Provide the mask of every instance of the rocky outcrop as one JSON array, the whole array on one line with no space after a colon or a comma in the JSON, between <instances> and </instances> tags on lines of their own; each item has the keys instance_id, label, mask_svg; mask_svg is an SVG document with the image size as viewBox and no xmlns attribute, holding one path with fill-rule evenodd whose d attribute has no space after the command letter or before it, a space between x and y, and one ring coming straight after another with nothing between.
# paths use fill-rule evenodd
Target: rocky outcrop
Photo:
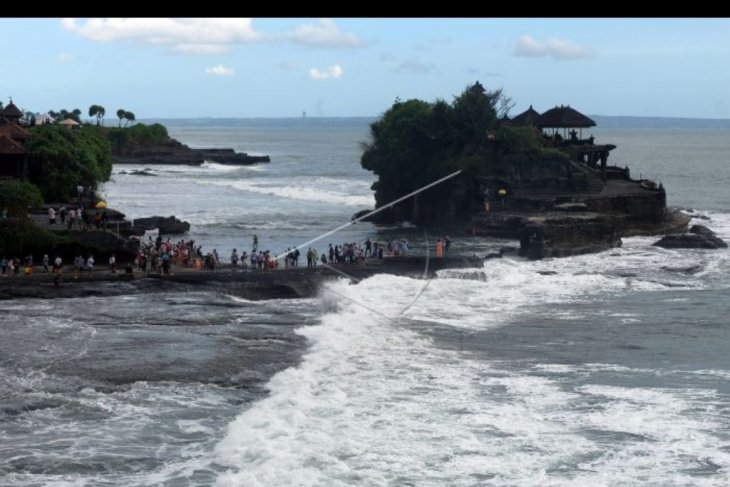
<instances>
[{"instance_id":1,"label":"rocky outcrop","mask_svg":"<svg viewBox=\"0 0 730 487\"><path fill-rule=\"evenodd\" d=\"M727 248L728 244L721 239L710 229L702 225L694 225L689 231L689 233L667 235L652 245L656 246L674 249L681 248L704 249L712 249Z\"/></svg>"},{"instance_id":2,"label":"rocky outcrop","mask_svg":"<svg viewBox=\"0 0 730 487\"><path fill-rule=\"evenodd\" d=\"M138 243L134 240L118 236L111 232L97 231L91 231L87 232L74 232L73 237L70 241L59 244L54 249L54 253L63 257L65 262L70 263L75 256L80 255L86 258L91 254L94 256L98 264L106 263L110 255L114 253L118 261L129 261L133 260L138 250Z\"/></svg>"},{"instance_id":3,"label":"rocky outcrop","mask_svg":"<svg viewBox=\"0 0 730 487\"><path fill-rule=\"evenodd\" d=\"M173 138L163 144L148 146L112 153L112 160L113 164L125 164L148 165L152 164L175 165L200 165L206 161L215 162L220 164L237 165L247 165L270 162L269 156L255 156L244 153L238 153L229 148L217 149L193 149Z\"/></svg>"},{"instance_id":4,"label":"rocky outcrop","mask_svg":"<svg viewBox=\"0 0 730 487\"><path fill-rule=\"evenodd\" d=\"M165 217L157 216L141 218L133 220L133 225L135 229L140 229L144 231L158 229L161 234L176 235L185 233L190 230L190 225L188 222L179 220L174 216Z\"/></svg>"}]
</instances>

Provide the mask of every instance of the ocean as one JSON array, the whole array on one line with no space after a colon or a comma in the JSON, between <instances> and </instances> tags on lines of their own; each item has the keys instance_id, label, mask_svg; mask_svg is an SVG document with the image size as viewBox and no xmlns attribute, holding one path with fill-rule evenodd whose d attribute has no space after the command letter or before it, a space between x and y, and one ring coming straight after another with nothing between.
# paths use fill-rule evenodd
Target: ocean
<instances>
[{"instance_id":1,"label":"ocean","mask_svg":"<svg viewBox=\"0 0 730 487\"><path fill-rule=\"evenodd\" d=\"M315 299L248 301L224 293L196 292L40 301L0 300L0 486L483 486L728 486L730 479L730 327L727 320L730 250L669 250L652 246L657 237L624 238L622 247L598 254L531 262L512 255L489 260L480 268L441 271L432 281L379 274L359 282L333 281ZM271 156L271 163L239 168L207 163L200 167L149 166L154 178L127 174L143 166L118 166L103 190L110 205L132 218L175 215L193 225L188 237L227 258L233 248L250 251L253 235L259 235L259 247L278 253L346 223L356 211L373 206L373 175L359 168L360 143L367 140L367 120L294 123L263 121L240 124L169 124L170 134L192 147L222 147ZM596 142L617 144L608 161L665 185L669 206L683 208L725 240L730 240L730 128L595 128ZM517 242L475 237L449 229L422 230L409 225L377 226L362 221L313 244L320 254L332 243L407 237L417 254L451 231L452 252L481 255Z\"/></svg>"}]
</instances>

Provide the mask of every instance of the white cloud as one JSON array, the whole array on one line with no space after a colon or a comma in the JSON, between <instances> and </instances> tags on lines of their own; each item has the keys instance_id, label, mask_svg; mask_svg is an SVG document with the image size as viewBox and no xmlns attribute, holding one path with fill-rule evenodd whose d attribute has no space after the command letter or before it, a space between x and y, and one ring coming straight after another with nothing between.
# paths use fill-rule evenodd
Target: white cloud
<instances>
[{"instance_id":1,"label":"white cloud","mask_svg":"<svg viewBox=\"0 0 730 487\"><path fill-rule=\"evenodd\" d=\"M83 20L67 18L60 22L65 29L91 40L100 42L129 41L147 44L169 46L175 51L188 54L219 54L227 51L235 44L252 42L260 40L261 36L253 27L252 20L247 18L214 18L192 19L152 18L98 18Z\"/></svg>"},{"instance_id":2,"label":"white cloud","mask_svg":"<svg viewBox=\"0 0 730 487\"><path fill-rule=\"evenodd\" d=\"M213 67L209 67L205 69L205 73L209 75L222 76L230 76L234 75L235 71L231 68L226 67L221 64Z\"/></svg>"},{"instance_id":3,"label":"white cloud","mask_svg":"<svg viewBox=\"0 0 730 487\"><path fill-rule=\"evenodd\" d=\"M58 57L59 61L64 62L69 62L69 61L73 60L73 55L69 53L65 52L59 52Z\"/></svg>"},{"instance_id":4,"label":"white cloud","mask_svg":"<svg viewBox=\"0 0 730 487\"><path fill-rule=\"evenodd\" d=\"M592 57L593 53L589 48L579 45L567 40L555 38L540 39L536 39L529 35L524 35L518 40L514 54L523 57L549 57L556 60L572 60Z\"/></svg>"},{"instance_id":5,"label":"white cloud","mask_svg":"<svg viewBox=\"0 0 730 487\"><path fill-rule=\"evenodd\" d=\"M362 45L361 41L355 34L342 32L335 22L330 19L321 19L315 24L303 24L298 27L288 34L288 38L294 42L316 47L358 47Z\"/></svg>"},{"instance_id":6,"label":"white cloud","mask_svg":"<svg viewBox=\"0 0 730 487\"><path fill-rule=\"evenodd\" d=\"M402 73L425 74L431 73L437 71L436 66L432 63L424 63L414 58L410 58L400 63L395 69L396 72Z\"/></svg>"},{"instance_id":7,"label":"white cloud","mask_svg":"<svg viewBox=\"0 0 730 487\"><path fill-rule=\"evenodd\" d=\"M311 68L309 71L309 77L314 80L335 79L341 78L344 73L343 69L338 63L329 67L325 70L320 70L316 68Z\"/></svg>"}]
</instances>

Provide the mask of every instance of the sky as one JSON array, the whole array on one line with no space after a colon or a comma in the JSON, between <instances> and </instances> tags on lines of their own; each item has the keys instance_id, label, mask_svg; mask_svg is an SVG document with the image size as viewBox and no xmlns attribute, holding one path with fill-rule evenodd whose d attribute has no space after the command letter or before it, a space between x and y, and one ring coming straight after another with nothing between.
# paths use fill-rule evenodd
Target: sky
<instances>
[{"instance_id":1,"label":"sky","mask_svg":"<svg viewBox=\"0 0 730 487\"><path fill-rule=\"evenodd\" d=\"M86 115L91 104L102 105L111 119L119 108L134 112L137 118L266 117L336 116L377 116L389 108L396 99L450 100L477 80L490 90L500 88L514 101L511 117L532 106L541 112L560 104L569 105L586 114L707 118L730 118L730 19L607 19L347 18L175 19L169 18L19 19L0 19L0 38L5 46L0 64L0 100L7 104L9 96L21 108L35 112L79 108Z\"/></svg>"}]
</instances>

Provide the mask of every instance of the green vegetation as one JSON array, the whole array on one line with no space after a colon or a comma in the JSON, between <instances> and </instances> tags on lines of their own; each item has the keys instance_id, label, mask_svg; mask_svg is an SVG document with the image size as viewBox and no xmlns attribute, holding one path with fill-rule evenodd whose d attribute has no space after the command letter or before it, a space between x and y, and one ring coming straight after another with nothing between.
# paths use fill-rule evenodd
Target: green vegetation
<instances>
[{"instance_id":1,"label":"green vegetation","mask_svg":"<svg viewBox=\"0 0 730 487\"><path fill-rule=\"evenodd\" d=\"M396 206L389 214L391 220L408 220L420 222L451 218L464 214L480 203L478 192L473 176L494 172L500 158L499 146L493 138L499 117L509 109L511 101L500 90L488 91L477 83L468 87L451 103L441 100L431 103L415 99L403 102L399 100L370 126L371 142L363 144L362 167L378 175L379 179L373 186L378 207L460 169L464 171L462 175L436 187L417 197Z\"/></svg>"},{"instance_id":2,"label":"green vegetation","mask_svg":"<svg viewBox=\"0 0 730 487\"><path fill-rule=\"evenodd\" d=\"M130 122L135 122L136 120L135 114L133 112L127 111L123 109L118 109L116 113L116 114L119 119L119 127L121 127L122 120L125 120L125 128L129 123Z\"/></svg>"},{"instance_id":3,"label":"green vegetation","mask_svg":"<svg viewBox=\"0 0 730 487\"><path fill-rule=\"evenodd\" d=\"M397 101L377 120L370 125L371 141L363 144L362 167L375 173L380 178L373 185L377 208L416 190L457 170L462 170L462 174L384 212L382 220L398 221L409 220L415 223L423 223L468 217L472 211L481 207L483 200L477 177L501 178L519 181L546 169L538 163L547 159L558 161L567 160L567 155L560 151L545 148L541 132L533 127L519 127L502 124L500 120L511 108L512 102L501 90L487 91L478 82L469 86L450 103L440 99L431 103L416 99ZM547 171L562 170L560 164L551 164Z\"/></svg>"},{"instance_id":4,"label":"green vegetation","mask_svg":"<svg viewBox=\"0 0 730 487\"><path fill-rule=\"evenodd\" d=\"M148 125L140 123L127 128L108 128L106 133L111 146L112 151L117 154L123 154L146 146L153 145L163 144L168 141L169 137L166 127L160 124L154 124Z\"/></svg>"},{"instance_id":5,"label":"green vegetation","mask_svg":"<svg viewBox=\"0 0 730 487\"><path fill-rule=\"evenodd\" d=\"M122 120L125 118L125 114L128 113L123 109L118 109L116 113L116 114L119 119L119 125L117 126L121 127Z\"/></svg>"},{"instance_id":6,"label":"green vegetation","mask_svg":"<svg viewBox=\"0 0 730 487\"><path fill-rule=\"evenodd\" d=\"M31 128L31 136L26 144L29 154L28 160L30 179L40 190L44 200L54 202L65 201L76 194L76 188L78 184L96 189L100 183L107 181L110 177L112 168L110 145L104 127L86 126L80 130L70 130L66 127L48 124Z\"/></svg>"},{"instance_id":7,"label":"green vegetation","mask_svg":"<svg viewBox=\"0 0 730 487\"><path fill-rule=\"evenodd\" d=\"M71 111L65 110L67 109L62 109L57 112L53 110L49 110L48 114L56 121L62 121L68 118L75 120L77 122L81 123L80 115L82 113L80 109L76 108Z\"/></svg>"},{"instance_id":8,"label":"green vegetation","mask_svg":"<svg viewBox=\"0 0 730 487\"><path fill-rule=\"evenodd\" d=\"M37 226L28 218L18 219L0 220L0 256L10 257L15 256L23 257L28 254L38 254L47 253L62 243L73 241L68 237L60 236L56 235L49 231Z\"/></svg>"},{"instance_id":9,"label":"green vegetation","mask_svg":"<svg viewBox=\"0 0 730 487\"><path fill-rule=\"evenodd\" d=\"M43 198L38 188L34 185L28 182L22 181L5 181L0 184L0 210L5 209L9 217L25 217L28 207L36 207L43 204Z\"/></svg>"},{"instance_id":10,"label":"green vegetation","mask_svg":"<svg viewBox=\"0 0 730 487\"><path fill-rule=\"evenodd\" d=\"M90 117L96 117L97 121L96 125L103 125L103 118L105 114L105 110L103 106L98 105L94 104L89 107L89 112L88 112Z\"/></svg>"}]
</instances>

